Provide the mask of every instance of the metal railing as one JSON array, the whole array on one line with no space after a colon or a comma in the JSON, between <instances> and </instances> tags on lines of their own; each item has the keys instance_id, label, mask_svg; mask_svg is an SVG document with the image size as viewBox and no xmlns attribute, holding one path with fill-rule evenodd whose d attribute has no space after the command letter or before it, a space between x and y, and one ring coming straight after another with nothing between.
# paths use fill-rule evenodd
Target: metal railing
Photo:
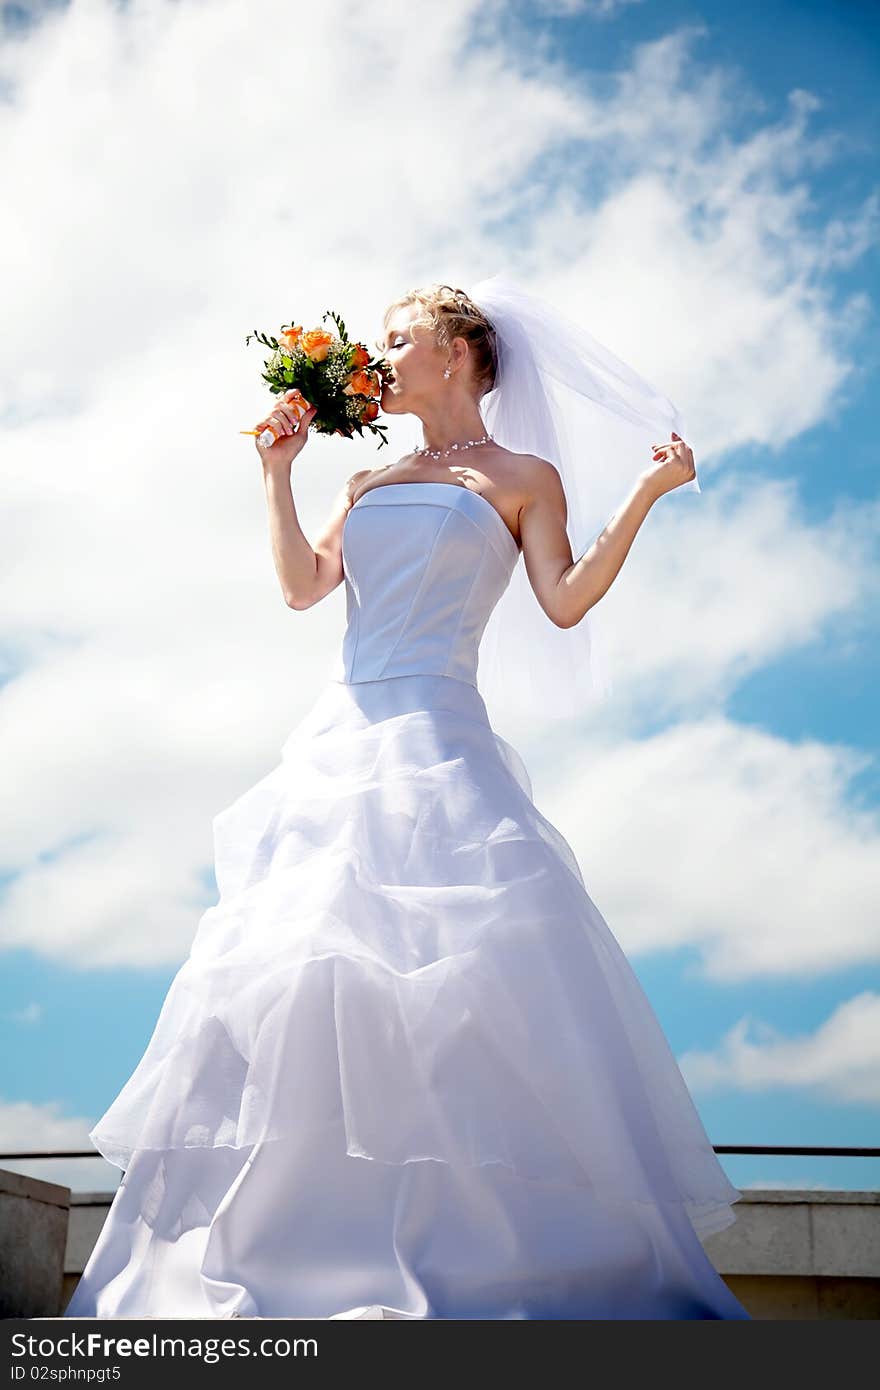
<instances>
[{"instance_id":1,"label":"metal railing","mask_svg":"<svg viewBox=\"0 0 880 1390\"><path fill-rule=\"evenodd\" d=\"M880 1147L850 1146L799 1146L777 1145L712 1145L716 1154L774 1155L787 1156L880 1157ZM0 1160L11 1159L37 1159L102 1158L100 1151L96 1150L44 1150L0 1152Z\"/></svg>"}]
</instances>

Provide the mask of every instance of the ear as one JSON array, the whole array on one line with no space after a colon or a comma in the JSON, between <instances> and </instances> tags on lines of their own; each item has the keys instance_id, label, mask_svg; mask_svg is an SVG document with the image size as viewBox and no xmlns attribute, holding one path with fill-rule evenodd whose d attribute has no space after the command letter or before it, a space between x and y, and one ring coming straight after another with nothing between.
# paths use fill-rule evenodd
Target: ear
<instances>
[{"instance_id":1,"label":"ear","mask_svg":"<svg viewBox=\"0 0 880 1390\"><path fill-rule=\"evenodd\" d=\"M461 369L466 363L470 353L469 345L466 339L462 337L454 337L450 345L450 350L453 362L457 369Z\"/></svg>"}]
</instances>

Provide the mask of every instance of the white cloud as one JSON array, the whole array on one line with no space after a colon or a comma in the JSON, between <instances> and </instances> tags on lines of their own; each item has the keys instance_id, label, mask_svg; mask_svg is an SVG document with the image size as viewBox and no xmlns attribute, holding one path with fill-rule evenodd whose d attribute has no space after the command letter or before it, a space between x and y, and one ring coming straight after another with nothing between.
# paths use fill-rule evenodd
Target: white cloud
<instances>
[{"instance_id":1,"label":"white cloud","mask_svg":"<svg viewBox=\"0 0 880 1390\"><path fill-rule=\"evenodd\" d=\"M872 634L880 597L880 504L841 496L821 521L810 520L799 500L795 480L741 479L734 473L709 482L701 496L662 498L642 529L616 582L595 610L608 649L614 680L613 698L599 713L600 722L632 720L637 713L655 722L719 706L746 677L786 655L822 643L829 668L838 659L851 657Z\"/></svg>"},{"instance_id":2,"label":"white cloud","mask_svg":"<svg viewBox=\"0 0 880 1390\"><path fill-rule=\"evenodd\" d=\"M11 1021L30 1026L39 1023L44 1015L44 1007L37 1002L31 1002L23 1007L9 1012L7 1016Z\"/></svg>"},{"instance_id":3,"label":"white cloud","mask_svg":"<svg viewBox=\"0 0 880 1390\"><path fill-rule=\"evenodd\" d=\"M868 990L840 1004L816 1032L788 1038L764 1023L745 1017L730 1028L715 1051L689 1051L677 1059L686 1080L694 1092L726 1087L749 1092L767 1092L777 1090L804 1091L835 1103L880 1106L880 996Z\"/></svg>"},{"instance_id":4,"label":"white cloud","mask_svg":"<svg viewBox=\"0 0 880 1390\"><path fill-rule=\"evenodd\" d=\"M623 10L634 4L641 4L644 0L534 0L534 8L543 16L559 18L575 17L582 14L592 18L602 20L614 18Z\"/></svg>"},{"instance_id":5,"label":"white cloud","mask_svg":"<svg viewBox=\"0 0 880 1390\"><path fill-rule=\"evenodd\" d=\"M88 1134L95 1122L78 1116L64 1116L58 1101L39 1104L23 1101L15 1102L0 1100L0 1152L75 1151L94 1150ZM117 1185L121 1171L100 1157L76 1159L0 1159L0 1165L8 1171L23 1173L81 1191L113 1191Z\"/></svg>"},{"instance_id":6,"label":"white cloud","mask_svg":"<svg viewBox=\"0 0 880 1390\"><path fill-rule=\"evenodd\" d=\"M646 702L669 718L708 712L749 671L857 616L871 597L871 512L842 504L821 526L800 515L793 488L768 482L740 497L712 481L744 442L774 450L830 412L854 370L849 346L866 304L834 297L828 276L864 248L877 209L807 219L809 176L833 152L808 131L813 98L794 93L788 115L736 140L727 132L748 94L722 70L699 64L696 27L637 48L610 97L599 98L584 77L525 49L504 5L452 0L415 25L409 0L296 9L275 0L174 4L152 0L124 10L106 0L77 0L0 54L0 80L12 96L0 113L4 184L19 191L0 208L7 332L0 341L0 419L6 505L2 647L10 678L0 694L0 755L12 794L0 807L3 870L15 875L0 908L1 941L81 965L168 963L184 955L205 899L200 872L211 857L211 817L276 763L281 742L320 690L343 630L342 591L305 615L285 609L272 571L258 459L240 430L262 414L261 351L244 335L336 306L359 336L374 333L388 299L430 277L466 284L504 263L552 296L684 407L706 492L686 509L659 503L604 606L640 637L611 720L641 719ZM614 868L620 933L640 945L700 941L716 973L777 969L792 943L780 911L783 895L749 819L766 826L780 789L802 797L784 834L792 866L810 862L821 881L809 900L792 873L784 891L811 925L805 970L865 955L865 907L824 944L812 904L851 899L871 878L860 833L843 792L859 755L813 745L794 749L712 718L643 744L624 742L589 765L604 800L582 855L591 884ZM698 815L702 870L685 898L667 894L668 860L682 851L656 824L657 773L669 755ZM306 533L312 534L343 477L385 455L315 439L294 467L294 493ZM394 450L417 438L415 421L391 421ZM634 882L648 911L638 916L625 898ZM709 833L727 820L736 854ZM739 904L710 910L712 886ZM745 890L753 872L762 884L761 903Z\"/></svg>"},{"instance_id":7,"label":"white cloud","mask_svg":"<svg viewBox=\"0 0 880 1390\"><path fill-rule=\"evenodd\" d=\"M806 979L880 959L877 904L880 899L880 816L850 804L850 780L871 761L866 755L809 739L796 744L716 715L695 723L681 723L643 740L615 737L565 753L548 774L548 790L535 788L536 802L561 829L579 857L588 891L622 945L630 954L693 947L705 977L721 982L755 978Z\"/></svg>"},{"instance_id":8,"label":"white cloud","mask_svg":"<svg viewBox=\"0 0 880 1390\"><path fill-rule=\"evenodd\" d=\"M873 313L867 294L836 294L829 272L848 268L876 241L880 225L880 194L868 192L856 214L818 217L810 177L835 159L840 138L812 135L808 122L821 103L813 94L793 89L786 114L734 139L731 133L746 114L756 120L761 111L754 92L732 71L699 65L692 50L704 27L695 24L635 49L631 67L619 73L612 98L600 102L585 95L585 136L590 148L576 155L583 177L555 185L530 227L532 261L546 291L680 404L696 458L713 470L747 444L777 450L833 412L863 374L847 346ZM596 197L600 178L608 181L607 193Z\"/></svg>"}]
</instances>

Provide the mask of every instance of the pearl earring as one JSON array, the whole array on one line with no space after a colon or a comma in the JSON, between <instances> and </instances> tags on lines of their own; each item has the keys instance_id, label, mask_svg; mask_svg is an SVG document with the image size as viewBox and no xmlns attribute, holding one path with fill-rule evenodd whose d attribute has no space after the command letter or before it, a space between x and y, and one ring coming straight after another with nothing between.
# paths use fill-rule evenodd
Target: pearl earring
<instances>
[{"instance_id":1,"label":"pearl earring","mask_svg":"<svg viewBox=\"0 0 880 1390\"><path fill-rule=\"evenodd\" d=\"M451 375L451 370L447 367L444 371L444 377L448 379Z\"/></svg>"}]
</instances>

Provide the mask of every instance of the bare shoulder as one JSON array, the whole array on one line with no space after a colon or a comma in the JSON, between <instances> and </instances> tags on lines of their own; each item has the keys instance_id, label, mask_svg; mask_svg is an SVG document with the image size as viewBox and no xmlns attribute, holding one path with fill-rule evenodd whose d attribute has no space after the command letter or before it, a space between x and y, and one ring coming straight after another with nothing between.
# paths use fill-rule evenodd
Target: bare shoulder
<instances>
[{"instance_id":1,"label":"bare shoulder","mask_svg":"<svg viewBox=\"0 0 880 1390\"><path fill-rule=\"evenodd\" d=\"M329 517L315 547L316 551L337 547L341 536L342 527L359 489L373 470L363 469L353 474L340 485L333 501Z\"/></svg>"},{"instance_id":2,"label":"bare shoulder","mask_svg":"<svg viewBox=\"0 0 880 1390\"><path fill-rule=\"evenodd\" d=\"M341 488L339 494L344 511L347 513L368 478L378 471L370 468L366 468L357 471L349 476Z\"/></svg>"},{"instance_id":3,"label":"bare shoulder","mask_svg":"<svg viewBox=\"0 0 880 1390\"><path fill-rule=\"evenodd\" d=\"M346 492L350 500L360 484L368 478L375 470L368 468L357 471L350 476L344 486Z\"/></svg>"},{"instance_id":4,"label":"bare shoulder","mask_svg":"<svg viewBox=\"0 0 880 1390\"><path fill-rule=\"evenodd\" d=\"M552 462L534 454L519 453L499 448L498 452L511 492L516 495L521 514L529 510L548 508L558 513L563 521L567 521L567 505L561 477L557 468Z\"/></svg>"},{"instance_id":5,"label":"bare shoulder","mask_svg":"<svg viewBox=\"0 0 880 1390\"><path fill-rule=\"evenodd\" d=\"M565 494L560 473L553 463L539 456L529 454L522 456L524 460L524 471L528 480L529 501L539 500L566 507Z\"/></svg>"}]
</instances>

